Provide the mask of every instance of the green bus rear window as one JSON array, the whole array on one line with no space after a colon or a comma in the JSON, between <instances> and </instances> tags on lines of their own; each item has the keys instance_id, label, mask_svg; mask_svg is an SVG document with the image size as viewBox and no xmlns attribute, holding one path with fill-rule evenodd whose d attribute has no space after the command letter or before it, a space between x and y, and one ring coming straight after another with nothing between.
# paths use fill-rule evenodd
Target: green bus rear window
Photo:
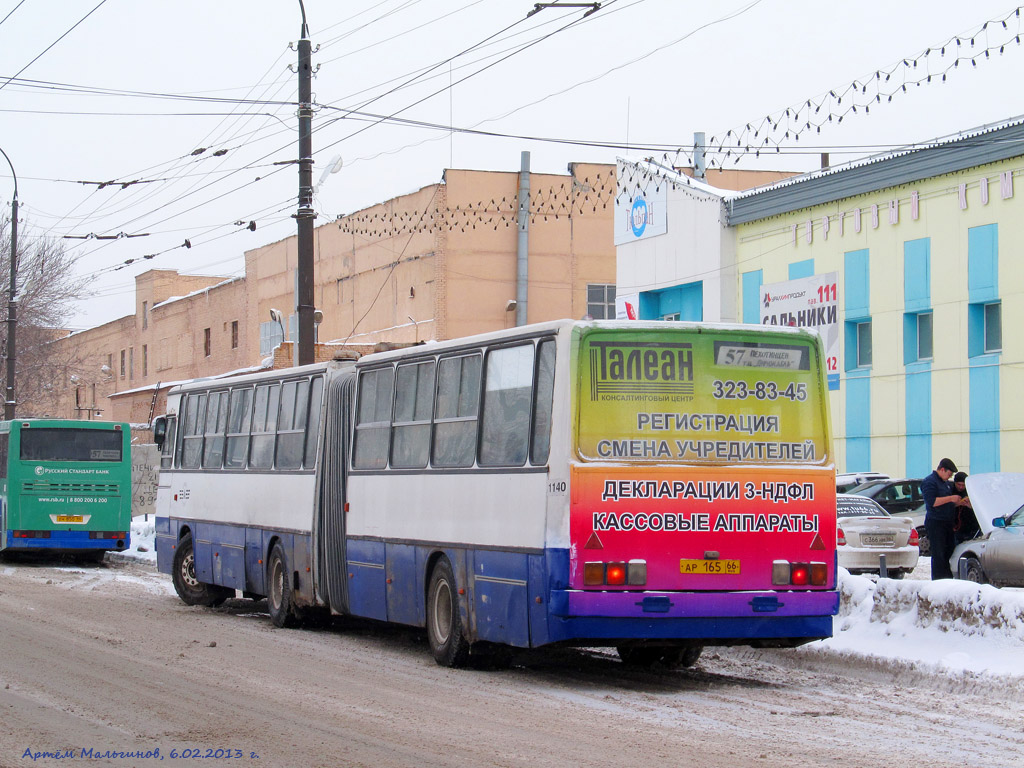
<instances>
[{"instance_id":1,"label":"green bus rear window","mask_svg":"<svg viewBox=\"0 0 1024 768\"><path fill-rule=\"evenodd\" d=\"M90 429L60 428L34 428L20 430L20 460L43 462L118 462L122 460L123 442L123 433L119 431Z\"/></svg>"}]
</instances>

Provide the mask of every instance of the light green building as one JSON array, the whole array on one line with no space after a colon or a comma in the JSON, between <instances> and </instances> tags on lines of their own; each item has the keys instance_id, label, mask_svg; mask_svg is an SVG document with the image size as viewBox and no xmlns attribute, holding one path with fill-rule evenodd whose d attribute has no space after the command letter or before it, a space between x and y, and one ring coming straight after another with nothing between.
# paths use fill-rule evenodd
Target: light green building
<instances>
[{"instance_id":1,"label":"light green building","mask_svg":"<svg viewBox=\"0 0 1024 768\"><path fill-rule=\"evenodd\" d=\"M839 471L877 470L894 475L925 476L944 455L970 473L1016 469L1024 465L1024 340L1013 331L1024 324L1024 269L1017 259L1024 251L1024 188L1016 189L1024 168L1024 120L1017 120L802 176L744 193L721 193L721 206L707 204L708 189L650 164L628 164L630 183L620 168L619 206L623 212L656 186L663 200L666 222L654 237L618 238L618 293L638 306L640 319L650 319L675 291L687 298L679 319L817 325L836 355L830 393ZM706 236L699 254L689 254L694 239L682 222L717 214L720 227L717 270L708 269ZM810 300L808 311L776 313L776 298ZM731 282L735 301L721 300Z\"/></svg>"}]
</instances>

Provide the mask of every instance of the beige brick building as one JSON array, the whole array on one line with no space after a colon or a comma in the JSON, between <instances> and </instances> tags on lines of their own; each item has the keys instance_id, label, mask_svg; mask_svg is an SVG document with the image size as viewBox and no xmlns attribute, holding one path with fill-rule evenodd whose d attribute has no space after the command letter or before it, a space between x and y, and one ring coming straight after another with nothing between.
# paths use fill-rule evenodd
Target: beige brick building
<instances>
[{"instance_id":1,"label":"beige brick building","mask_svg":"<svg viewBox=\"0 0 1024 768\"><path fill-rule=\"evenodd\" d=\"M516 313L508 308L516 297L517 211L518 172L447 170L443 181L319 226L315 230L315 304L324 315L318 330L318 359L335 355L345 346L368 350L378 342L401 343L451 338L514 326ZM295 333L294 294L297 242L294 236L245 253L245 275L234 279L179 274L173 270L152 270L137 276L134 313L53 343L75 345L75 364L64 387L58 387L47 401L18 403L18 415L114 420L147 423L163 410L165 393L173 383L198 377L223 375L273 364L275 347ZM616 183L614 165L571 164L567 175L530 174L528 323L583 315L614 317L615 251L612 232ZM773 180L780 175L732 172L710 182L740 189ZM281 323L271 319L272 308L283 315Z\"/></svg>"}]
</instances>

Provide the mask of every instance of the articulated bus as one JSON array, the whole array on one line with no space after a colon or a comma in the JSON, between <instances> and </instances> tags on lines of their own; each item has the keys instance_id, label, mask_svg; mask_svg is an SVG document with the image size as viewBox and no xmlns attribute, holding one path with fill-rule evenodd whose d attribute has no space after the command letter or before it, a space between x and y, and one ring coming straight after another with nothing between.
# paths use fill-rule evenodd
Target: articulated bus
<instances>
[{"instance_id":1,"label":"articulated bus","mask_svg":"<svg viewBox=\"0 0 1024 768\"><path fill-rule=\"evenodd\" d=\"M0 551L14 552L19 551L70 553L80 560L102 560L105 551L119 551L129 547L131 515L131 475L130 432L127 424L53 419L0 420L0 528L3 532Z\"/></svg>"},{"instance_id":2,"label":"articulated bus","mask_svg":"<svg viewBox=\"0 0 1024 768\"><path fill-rule=\"evenodd\" d=\"M450 667L467 663L472 655L554 644L615 647L627 664L692 665L705 645L793 646L830 636L837 607L835 482L822 347L815 333L797 329L698 324L566 320L367 355L355 362L337 362L179 386L168 395L168 415L157 424L163 443L157 514L157 561L186 603L212 605L240 592L266 601L273 624L288 626L317 611L424 627L435 660Z\"/></svg>"}]
</instances>

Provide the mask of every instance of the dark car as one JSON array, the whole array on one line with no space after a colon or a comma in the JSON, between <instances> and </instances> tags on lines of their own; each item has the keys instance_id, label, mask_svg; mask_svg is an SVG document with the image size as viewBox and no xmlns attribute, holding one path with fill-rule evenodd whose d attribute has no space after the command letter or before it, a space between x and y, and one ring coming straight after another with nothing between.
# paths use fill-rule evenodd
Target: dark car
<instances>
[{"instance_id":1,"label":"dark car","mask_svg":"<svg viewBox=\"0 0 1024 768\"><path fill-rule=\"evenodd\" d=\"M875 480L867 482L849 491L849 493L867 497L872 499L891 514L895 514L915 510L923 504L923 497L921 493L921 479L904 479Z\"/></svg>"}]
</instances>

